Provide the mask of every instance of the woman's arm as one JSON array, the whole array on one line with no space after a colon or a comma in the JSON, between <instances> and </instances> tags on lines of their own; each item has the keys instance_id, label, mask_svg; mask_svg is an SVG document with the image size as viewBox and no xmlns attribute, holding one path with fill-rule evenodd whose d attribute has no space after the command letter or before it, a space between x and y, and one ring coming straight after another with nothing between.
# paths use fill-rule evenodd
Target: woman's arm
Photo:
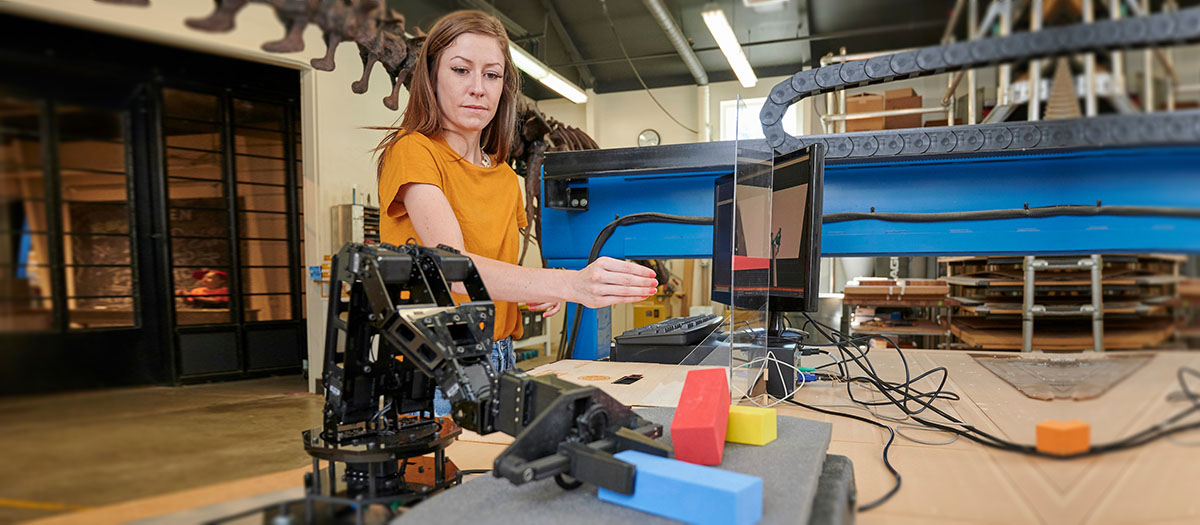
<instances>
[{"instance_id":1,"label":"woman's arm","mask_svg":"<svg viewBox=\"0 0 1200 525\"><path fill-rule=\"evenodd\" d=\"M599 258L585 269L577 271L523 267L466 252L460 226L451 206L440 188L429 184L409 183L399 189L396 199L403 203L422 242L430 246L442 244L458 249L472 258L485 284L492 299L509 302L548 303L563 301L575 302L591 308L638 301L655 293L657 284L653 270L635 264L606 257ZM457 285L455 291L462 292L461 285Z\"/></svg>"}]
</instances>

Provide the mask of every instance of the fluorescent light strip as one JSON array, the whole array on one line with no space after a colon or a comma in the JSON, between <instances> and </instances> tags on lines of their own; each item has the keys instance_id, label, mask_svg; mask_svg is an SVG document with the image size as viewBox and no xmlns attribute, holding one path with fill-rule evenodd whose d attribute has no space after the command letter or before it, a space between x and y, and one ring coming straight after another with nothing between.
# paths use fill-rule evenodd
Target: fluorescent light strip
<instances>
[{"instance_id":1,"label":"fluorescent light strip","mask_svg":"<svg viewBox=\"0 0 1200 525\"><path fill-rule=\"evenodd\" d=\"M544 78L548 73L545 67L536 59L522 48L516 45L510 43L509 46L514 64L520 69L536 79Z\"/></svg>"},{"instance_id":2,"label":"fluorescent light strip","mask_svg":"<svg viewBox=\"0 0 1200 525\"><path fill-rule=\"evenodd\" d=\"M540 80L544 85L557 92L565 97L575 103L584 103L588 100L586 94L581 90L555 73L551 74Z\"/></svg>"},{"instance_id":3,"label":"fluorescent light strip","mask_svg":"<svg viewBox=\"0 0 1200 525\"><path fill-rule=\"evenodd\" d=\"M575 103L587 103L587 97L583 90L550 69L519 46L510 43L509 48L514 64L520 69L549 88Z\"/></svg>"},{"instance_id":4,"label":"fluorescent light strip","mask_svg":"<svg viewBox=\"0 0 1200 525\"><path fill-rule=\"evenodd\" d=\"M742 49L721 7L714 6L702 11L703 20L719 46L742 86L746 88L754 87L757 82L757 78L746 58Z\"/></svg>"}]
</instances>

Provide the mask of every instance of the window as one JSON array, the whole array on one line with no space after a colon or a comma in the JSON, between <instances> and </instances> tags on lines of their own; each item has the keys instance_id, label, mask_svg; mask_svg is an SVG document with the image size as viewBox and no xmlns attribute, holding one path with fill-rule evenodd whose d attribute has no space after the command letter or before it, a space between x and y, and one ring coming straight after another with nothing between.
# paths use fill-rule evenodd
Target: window
<instances>
[{"instance_id":1,"label":"window","mask_svg":"<svg viewBox=\"0 0 1200 525\"><path fill-rule=\"evenodd\" d=\"M0 255L0 332L33 332L56 331L55 310L65 312L67 330L137 326L139 306L135 292L136 271L132 240L131 197L127 163L127 125L124 111L58 103L52 99L32 99L10 94L0 94L0 239L4 240ZM54 300L56 286L60 289L61 300ZM56 162L46 163L46 155L54 155ZM49 154L42 144L48 142L51 146ZM47 194L47 185L58 190Z\"/></svg>"},{"instance_id":2,"label":"window","mask_svg":"<svg viewBox=\"0 0 1200 525\"><path fill-rule=\"evenodd\" d=\"M26 19L0 16L0 65L6 73L0 80L0 348L14 365L0 370L0 393L21 393L137 384L206 381L298 372L306 349L301 258L303 243L299 142L299 73L295 70L164 47Z\"/></svg>"},{"instance_id":3,"label":"window","mask_svg":"<svg viewBox=\"0 0 1200 525\"><path fill-rule=\"evenodd\" d=\"M163 126L167 133L167 173L176 320L178 325L235 323L239 304L242 322L289 320L301 318L293 301L295 275L289 219L289 176L298 185L299 159L295 160L295 172L287 170L287 138L298 136L297 130L284 127L298 120L283 117L293 109L276 103L228 97L229 111L224 111L225 98L216 95L171 88L163 88ZM300 187L294 187L293 194L298 206ZM225 171L227 161L232 169L231 178ZM230 133L230 144L225 144L225 132Z\"/></svg>"},{"instance_id":4,"label":"window","mask_svg":"<svg viewBox=\"0 0 1200 525\"><path fill-rule=\"evenodd\" d=\"M760 139L765 138L759 118L759 114L767 98L743 99L739 103L738 99L721 101L720 106L720 118L719 122L720 130L719 139L725 141L729 140ZM792 105L787 109L782 120L784 130L794 136L801 134L796 109L798 105Z\"/></svg>"},{"instance_id":5,"label":"window","mask_svg":"<svg viewBox=\"0 0 1200 525\"><path fill-rule=\"evenodd\" d=\"M41 122L44 101L0 94L0 239L3 243L0 247L0 332L31 331L44 331L53 329L53 309L49 246L46 223L45 183L43 177Z\"/></svg>"},{"instance_id":6,"label":"window","mask_svg":"<svg viewBox=\"0 0 1200 525\"><path fill-rule=\"evenodd\" d=\"M76 330L105 327L128 327L137 325L138 302L134 293L136 275L132 237L133 227L127 160L129 154L125 138L128 132L123 113L115 110L62 105L55 108L58 137L57 143L59 188L61 198L62 248L69 329Z\"/></svg>"}]
</instances>

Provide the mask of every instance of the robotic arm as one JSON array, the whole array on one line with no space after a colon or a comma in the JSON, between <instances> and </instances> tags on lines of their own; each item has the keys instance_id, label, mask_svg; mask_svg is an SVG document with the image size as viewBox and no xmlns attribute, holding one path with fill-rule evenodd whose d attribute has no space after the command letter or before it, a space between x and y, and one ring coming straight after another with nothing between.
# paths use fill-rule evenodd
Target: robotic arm
<instances>
[{"instance_id":1,"label":"robotic arm","mask_svg":"<svg viewBox=\"0 0 1200 525\"><path fill-rule=\"evenodd\" d=\"M635 466L612 458L612 454L628 448L669 457L670 449L652 440L662 434L661 426L643 419L598 388L577 385L551 376L533 377L519 370L497 373L490 361L495 308L470 258L448 247L365 245L349 243L333 258L324 365L325 404L323 437L327 442L383 447L428 439L438 433L421 429L437 425L431 415L435 384L451 403L451 416L458 425L483 435L500 431L517 438L495 461L493 474L519 484L552 476L566 489L584 481L625 494L632 494ZM463 282L470 300L456 306L449 290L451 282ZM399 416L414 412L421 414L416 420Z\"/></svg>"}]
</instances>

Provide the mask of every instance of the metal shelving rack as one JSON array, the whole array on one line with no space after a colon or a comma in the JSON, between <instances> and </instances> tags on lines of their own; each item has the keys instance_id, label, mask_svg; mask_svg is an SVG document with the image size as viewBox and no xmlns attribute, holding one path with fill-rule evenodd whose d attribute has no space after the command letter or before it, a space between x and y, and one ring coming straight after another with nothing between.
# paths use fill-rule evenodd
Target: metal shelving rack
<instances>
[{"instance_id":1,"label":"metal shelving rack","mask_svg":"<svg viewBox=\"0 0 1200 525\"><path fill-rule=\"evenodd\" d=\"M1085 258L1040 258L1033 256L1025 256L1022 265L1024 274L1022 321L1022 352L1031 352L1035 318L1041 316L1050 316L1069 317L1090 315L1092 319L1093 337L1093 351L1103 352L1104 312L1102 278L1103 261L1099 254L1093 254ZM1077 306L1065 307L1057 307L1035 304L1035 273L1040 270L1065 269L1086 269L1090 269L1091 287L1091 303Z\"/></svg>"}]
</instances>

